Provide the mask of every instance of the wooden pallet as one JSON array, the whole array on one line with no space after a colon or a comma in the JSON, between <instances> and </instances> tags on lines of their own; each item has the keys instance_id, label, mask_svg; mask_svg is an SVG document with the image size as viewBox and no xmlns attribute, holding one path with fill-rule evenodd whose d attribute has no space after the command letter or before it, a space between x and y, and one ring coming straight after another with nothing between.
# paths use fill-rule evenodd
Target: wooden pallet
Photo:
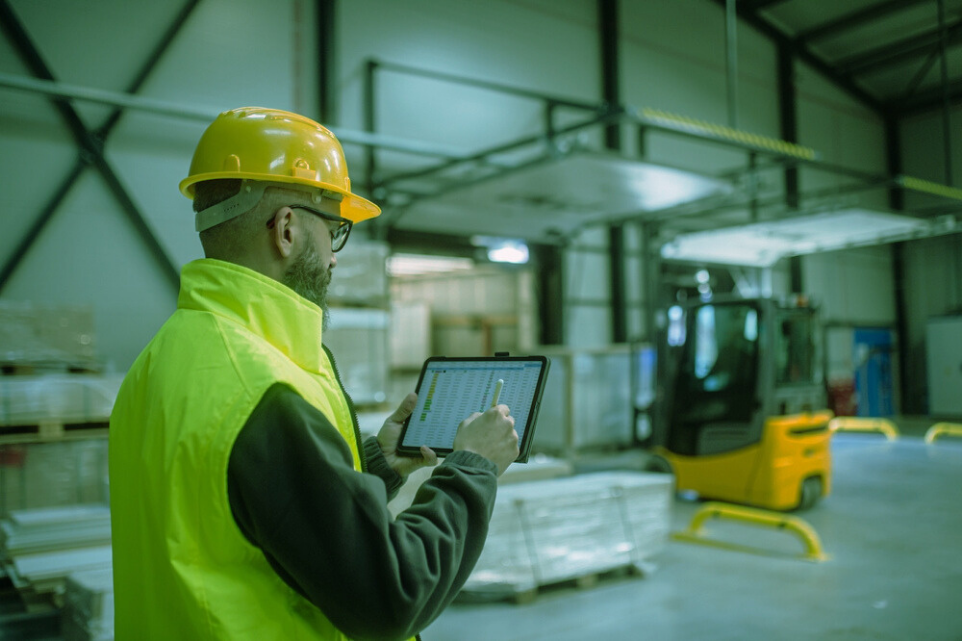
<instances>
[{"instance_id":1,"label":"wooden pallet","mask_svg":"<svg viewBox=\"0 0 963 642\"><path fill-rule=\"evenodd\" d=\"M541 583L509 584L493 584L463 588L456 599L460 602L469 603L508 601L520 605L529 604L542 595L573 590L584 590L591 589L603 584L626 580L632 578L640 578L653 571L654 566L644 563L633 563L604 570L589 572L573 577Z\"/></svg>"},{"instance_id":2,"label":"wooden pallet","mask_svg":"<svg viewBox=\"0 0 963 642\"><path fill-rule=\"evenodd\" d=\"M78 362L74 363L20 362L0 362L0 376L29 376L59 374L101 374L101 366L93 362L88 363Z\"/></svg>"},{"instance_id":3,"label":"wooden pallet","mask_svg":"<svg viewBox=\"0 0 963 642\"><path fill-rule=\"evenodd\" d=\"M88 419L72 421L56 420L52 419L40 422L17 425L0 425L0 445L59 441L107 437L109 425L109 417L95 420Z\"/></svg>"}]
</instances>

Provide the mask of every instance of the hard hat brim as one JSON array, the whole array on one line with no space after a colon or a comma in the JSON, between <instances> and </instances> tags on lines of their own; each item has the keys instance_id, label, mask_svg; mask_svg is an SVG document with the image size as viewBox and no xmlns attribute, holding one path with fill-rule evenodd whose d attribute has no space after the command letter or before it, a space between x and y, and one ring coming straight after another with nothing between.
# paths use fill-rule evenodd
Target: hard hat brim
<instances>
[{"instance_id":1,"label":"hard hat brim","mask_svg":"<svg viewBox=\"0 0 963 642\"><path fill-rule=\"evenodd\" d=\"M307 182L302 178L255 174L232 171L207 173L191 176L181 181L179 185L180 192L186 197L193 200L195 193L194 186L198 183L210 180L225 179L243 179L254 180L272 183L286 183L303 187L308 186L341 194L344 198L341 203L341 216L355 223L377 217L382 213L379 206L369 200L349 192L342 188L335 185L321 182Z\"/></svg>"}]
</instances>

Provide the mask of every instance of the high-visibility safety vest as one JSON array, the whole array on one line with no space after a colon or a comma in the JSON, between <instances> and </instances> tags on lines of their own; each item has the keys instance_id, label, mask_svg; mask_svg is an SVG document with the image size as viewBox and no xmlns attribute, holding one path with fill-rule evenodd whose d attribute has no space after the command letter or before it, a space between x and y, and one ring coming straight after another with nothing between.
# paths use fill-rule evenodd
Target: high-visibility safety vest
<instances>
[{"instance_id":1,"label":"high-visibility safety vest","mask_svg":"<svg viewBox=\"0 0 963 642\"><path fill-rule=\"evenodd\" d=\"M124 381L111 416L109 450L115 614L116 639L347 639L317 608L291 588L271 568L260 550L247 541L233 518L228 499L228 463L234 440L267 389L277 381L287 384L332 421L351 448L356 470L362 469L357 428L331 362L322 346L322 311L273 279L235 264L204 258L183 267L177 309L136 361Z\"/></svg>"}]
</instances>

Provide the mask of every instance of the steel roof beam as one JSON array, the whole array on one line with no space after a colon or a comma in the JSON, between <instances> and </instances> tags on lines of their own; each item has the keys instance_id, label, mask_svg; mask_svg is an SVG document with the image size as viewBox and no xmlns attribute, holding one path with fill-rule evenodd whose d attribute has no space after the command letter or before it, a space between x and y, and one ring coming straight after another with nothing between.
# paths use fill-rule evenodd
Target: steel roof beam
<instances>
[{"instance_id":1,"label":"steel roof beam","mask_svg":"<svg viewBox=\"0 0 963 642\"><path fill-rule=\"evenodd\" d=\"M883 109L882 103L857 85L848 77L839 73L829 64L817 56L805 45L797 42L792 38L771 24L745 5L739 4L737 10L739 17L758 31L772 40L778 46L786 46L800 61L805 63L823 75L863 104L878 113L882 113ZM726 0L715 0L715 4L720 5L724 10Z\"/></svg>"},{"instance_id":2,"label":"steel roof beam","mask_svg":"<svg viewBox=\"0 0 963 642\"><path fill-rule=\"evenodd\" d=\"M907 116L937 109L943 106L943 87L941 85L936 87L915 93L912 97L894 102L890 107L891 112L901 117ZM963 81L958 80L949 84L946 93L946 97L951 104L959 104L963 99Z\"/></svg>"},{"instance_id":3,"label":"steel roof beam","mask_svg":"<svg viewBox=\"0 0 963 642\"><path fill-rule=\"evenodd\" d=\"M756 12L770 7L774 5L786 2L788 0L742 0L742 6L744 6L746 10Z\"/></svg>"},{"instance_id":4,"label":"steel roof beam","mask_svg":"<svg viewBox=\"0 0 963 642\"><path fill-rule=\"evenodd\" d=\"M939 46L942 41L941 29L935 29L925 33L882 46L835 62L843 75L849 76L861 74L874 69L892 65L928 52L935 46ZM952 41L959 47L961 35L961 22L949 25L947 32L947 46Z\"/></svg>"},{"instance_id":5,"label":"steel roof beam","mask_svg":"<svg viewBox=\"0 0 963 642\"><path fill-rule=\"evenodd\" d=\"M795 39L796 43L807 43L815 40L824 39L842 32L854 29L867 23L875 21L902 10L924 2L932 2L932 0L888 0L853 12L802 31L796 34Z\"/></svg>"}]
</instances>

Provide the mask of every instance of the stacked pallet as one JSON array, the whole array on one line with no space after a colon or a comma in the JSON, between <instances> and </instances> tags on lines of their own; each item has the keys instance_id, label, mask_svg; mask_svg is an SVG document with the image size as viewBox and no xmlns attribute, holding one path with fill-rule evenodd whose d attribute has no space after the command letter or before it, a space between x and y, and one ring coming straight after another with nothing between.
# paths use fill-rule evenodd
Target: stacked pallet
<instances>
[{"instance_id":1,"label":"stacked pallet","mask_svg":"<svg viewBox=\"0 0 963 642\"><path fill-rule=\"evenodd\" d=\"M571 580L584 581L621 569L643 569L664 546L668 536L672 476L652 473L610 472L500 486L485 548L463 591L469 594L499 596L521 596L546 586Z\"/></svg>"},{"instance_id":2,"label":"stacked pallet","mask_svg":"<svg viewBox=\"0 0 963 642\"><path fill-rule=\"evenodd\" d=\"M68 639L111 639L112 633L95 616L103 612L112 629L110 589L111 560L107 460L107 435L109 417L123 377L101 374L95 347L92 309L82 307L0 302L0 567L17 590L27 612L56 611L67 601L73 604Z\"/></svg>"},{"instance_id":3,"label":"stacked pallet","mask_svg":"<svg viewBox=\"0 0 963 642\"><path fill-rule=\"evenodd\" d=\"M106 501L106 438L110 415L122 378L118 375L99 374L100 367L95 349L92 309L88 306L43 305L26 302L0 302L0 519L14 510Z\"/></svg>"}]
</instances>

